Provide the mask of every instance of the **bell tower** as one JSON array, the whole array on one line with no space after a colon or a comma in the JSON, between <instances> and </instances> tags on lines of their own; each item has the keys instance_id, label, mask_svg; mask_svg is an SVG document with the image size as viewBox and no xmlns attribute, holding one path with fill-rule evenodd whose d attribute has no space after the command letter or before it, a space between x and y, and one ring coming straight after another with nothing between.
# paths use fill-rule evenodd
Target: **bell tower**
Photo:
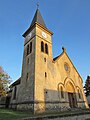
<instances>
[{"instance_id":1,"label":"bell tower","mask_svg":"<svg viewBox=\"0 0 90 120\"><path fill-rule=\"evenodd\" d=\"M19 92L18 102L17 109L28 109L34 112L39 111L37 110L42 109L44 112L44 103L42 106L41 105L41 102L44 102L44 98L45 80L45 76L46 78L48 74L47 71L47 64L51 61L53 60L52 55L52 32L48 30L44 21L38 8L37 8L36 12L30 26L23 35L24 39L25 39L24 44L24 49L23 60L22 69L21 82Z\"/></svg>"}]
</instances>

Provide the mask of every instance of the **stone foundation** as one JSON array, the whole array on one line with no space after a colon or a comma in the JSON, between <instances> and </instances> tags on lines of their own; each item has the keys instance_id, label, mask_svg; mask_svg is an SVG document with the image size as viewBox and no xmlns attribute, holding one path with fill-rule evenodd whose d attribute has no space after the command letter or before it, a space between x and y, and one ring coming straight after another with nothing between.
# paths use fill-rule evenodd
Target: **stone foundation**
<instances>
[{"instance_id":1,"label":"stone foundation","mask_svg":"<svg viewBox=\"0 0 90 120\"><path fill-rule=\"evenodd\" d=\"M68 109L69 107L70 109L69 104L70 103L64 103L66 102L62 103L64 102L60 103L58 102L54 103L56 102L50 102L52 103L47 103L45 104L45 108L46 112L51 112L58 111L56 112L60 111L64 111Z\"/></svg>"},{"instance_id":2,"label":"stone foundation","mask_svg":"<svg viewBox=\"0 0 90 120\"><path fill-rule=\"evenodd\" d=\"M64 100L64 102L60 102L56 101L57 102L51 102L49 101L45 103L44 102L36 101L38 102L33 103L35 102L27 102L15 104L10 104L10 108L16 109L22 111L28 111L26 110L33 112L34 114L37 113L43 113L46 112L44 113L51 112L55 112L66 111L71 109L69 105L69 102L65 102ZM85 106L84 102L78 102L78 106L75 108L85 108Z\"/></svg>"},{"instance_id":3,"label":"stone foundation","mask_svg":"<svg viewBox=\"0 0 90 120\"><path fill-rule=\"evenodd\" d=\"M78 107L81 108L86 108L85 103L83 100L82 102L78 102Z\"/></svg>"},{"instance_id":4,"label":"stone foundation","mask_svg":"<svg viewBox=\"0 0 90 120\"><path fill-rule=\"evenodd\" d=\"M25 104L26 103L19 103L21 104L17 104L17 110L19 110L24 111L22 110L26 111L29 110L27 111L33 112L34 111L33 104L29 103Z\"/></svg>"},{"instance_id":5,"label":"stone foundation","mask_svg":"<svg viewBox=\"0 0 90 120\"><path fill-rule=\"evenodd\" d=\"M68 110L70 107L69 108L69 103L67 102L62 102L62 103L57 101L55 102L49 102L49 101L45 103L43 102L36 102L34 105L34 113L41 113L45 112L45 113L49 112L53 112L64 111Z\"/></svg>"},{"instance_id":6,"label":"stone foundation","mask_svg":"<svg viewBox=\"0 0 90 120\"><path fill-rule=\"evenodd\" d=\"M0 108L5 108L6 106L6 104L0 104Z\"/></svg>"},{"instance_id":7,"label":"stone foundation","mask_svg":"<svg viewBox=\"0 0 90 120\"><path fill-rule=\"evenodd\" d=\"M5 108L6 106L6 97L0 97L0 108Z\"/></svg>"}]
</instances>

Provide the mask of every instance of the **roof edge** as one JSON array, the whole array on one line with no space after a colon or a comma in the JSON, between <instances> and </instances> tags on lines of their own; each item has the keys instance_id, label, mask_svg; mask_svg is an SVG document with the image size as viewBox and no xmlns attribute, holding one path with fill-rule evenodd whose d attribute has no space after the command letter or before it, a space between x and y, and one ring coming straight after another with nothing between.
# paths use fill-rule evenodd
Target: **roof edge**
<instances>
[{"instance_id":1,"label":"roof edge","mask_svg":"<svg viewBox=\"0 0 90 120\"><path fill-rule=\"evenodd\" d=\"M53 62L56 63L60 57L63 57L61 56L65 53L68 58L75 69L82 81L83 83L83 80L81 76L76 68L71 60L66 52L66 49L64 49L62 53L58 56L57 55L56 60L54 57ZM62 47L62 49L63 49L63 48ZM54 59L55 59L55 60L54 61Z\"/></svg>"},{"instance_id":2,"label":"roof edge","mask_svg":"<svg viewBox=\"0 0 90 120\"><path fill-rule=\"evenodd\" d=\"M53 35L53 32L52 32L46 28L42 25L37 22L36 22L31 26L30 26L22 36L25 37L26 37L28 33L32 31L33 28L37 25L41 27L47 31L52 35Z\"/></svg>"}]
</instances>

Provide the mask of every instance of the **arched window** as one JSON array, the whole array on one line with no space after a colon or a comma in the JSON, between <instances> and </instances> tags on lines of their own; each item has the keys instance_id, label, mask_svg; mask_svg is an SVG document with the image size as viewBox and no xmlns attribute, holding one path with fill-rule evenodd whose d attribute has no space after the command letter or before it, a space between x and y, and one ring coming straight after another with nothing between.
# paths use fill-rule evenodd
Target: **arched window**
<instances>
[{"instance_id":1,"label":"arched window","mask_svg":"<svg viewBox=\"0 0 90 120\"><path fill-rule=\"evenodd\" d=\"M47 77L47 73L45 71L45 77Z\"/></svg>"},{"instance_id":2,"label":"arched window","mask_svg":"<svg viewBox=\"0 0 90 120\"><path fill-rule=\"evenodd\" d=\"M64 95L62 85L61 88L61 98L64 98Z\"/></svg>"},{"instance_id":3,"label":"arched window","mask_svg":"<svg viewBox=\"0 0 90 120\"><path fill-rule=\"evenodd\" d=\"M29 77L27 72L26 79L26 83Z\"/></svg>"},{"instance_id":4,"label":"arched window","mask_svg":"<svg viewBox=\"0 0 90 120\"><path fill-rule=\"evenodd\" d=\"M30 42L30 54L32 51L32 42Z\"/></svg>"},{"instance_id":5,"label":"arched window","mask_svg":"<svg viewBox=\"0 0 90 120\"><path fill-rule=\"evenodd\" d=\"M44 52L44 44L42 40L41 45L41 52Z\"/></svg>"},{"instance_id":6,"label":"arched window","mask_svg":"<svg viewBox=\"0 0 90 120\"><path fill-rule=\"evenodd\" d=\"M27 46L27 56L29 53L29 43Z\"/></svg>"},{"instance_id":7,"label":"arched window","mask_svg":"<svg viewBox=\"0 0 90 120\"><path fill-rule=\"evenodd\" d=\"M44 62L46 62L46 58L44 58Z\"/></svg>"},{"instance_id":8,"label":"arched window","mask_svg":"<svg viewBox=\"0 0 90 120\"><path fill-rule=\"evenodd\" d=\"M17 87L15 85L14 92L13 99L16 99L16 95Z\"/></svg>"},{"instance_id":9,"label":"arched window","mask_svg":"<svg viewBox=\"0 0 90 120\"><path fill-rule=\"evenodd\" d=\"M78 94L80 100L81 98L80 90L78 88Z\"/></svg>"},{"instance_id":10,"label":"arched window","mask_svg":"<svg viewBox=\"0 0 90 120\"><path fill-rule=\"evenodd\" d=\"M49 45L45 44L45 53L48 54L48 46Z\"/></svg>"}]
</instances>

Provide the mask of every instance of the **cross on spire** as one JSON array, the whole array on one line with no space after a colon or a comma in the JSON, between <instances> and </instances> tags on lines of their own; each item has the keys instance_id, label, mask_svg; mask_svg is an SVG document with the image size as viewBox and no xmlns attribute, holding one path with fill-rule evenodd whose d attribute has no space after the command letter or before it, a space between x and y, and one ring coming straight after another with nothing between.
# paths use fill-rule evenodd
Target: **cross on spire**
<instances>
[{"instance_id":1,"label":"cross on spire","mask_svg":"<svg viewBox=\"0 0 90 120\"><path fill-rule=\"evenodd\" d=\"M39 7L39 2L37 2L37 10Z\"/></svg>"}]
</instances>

